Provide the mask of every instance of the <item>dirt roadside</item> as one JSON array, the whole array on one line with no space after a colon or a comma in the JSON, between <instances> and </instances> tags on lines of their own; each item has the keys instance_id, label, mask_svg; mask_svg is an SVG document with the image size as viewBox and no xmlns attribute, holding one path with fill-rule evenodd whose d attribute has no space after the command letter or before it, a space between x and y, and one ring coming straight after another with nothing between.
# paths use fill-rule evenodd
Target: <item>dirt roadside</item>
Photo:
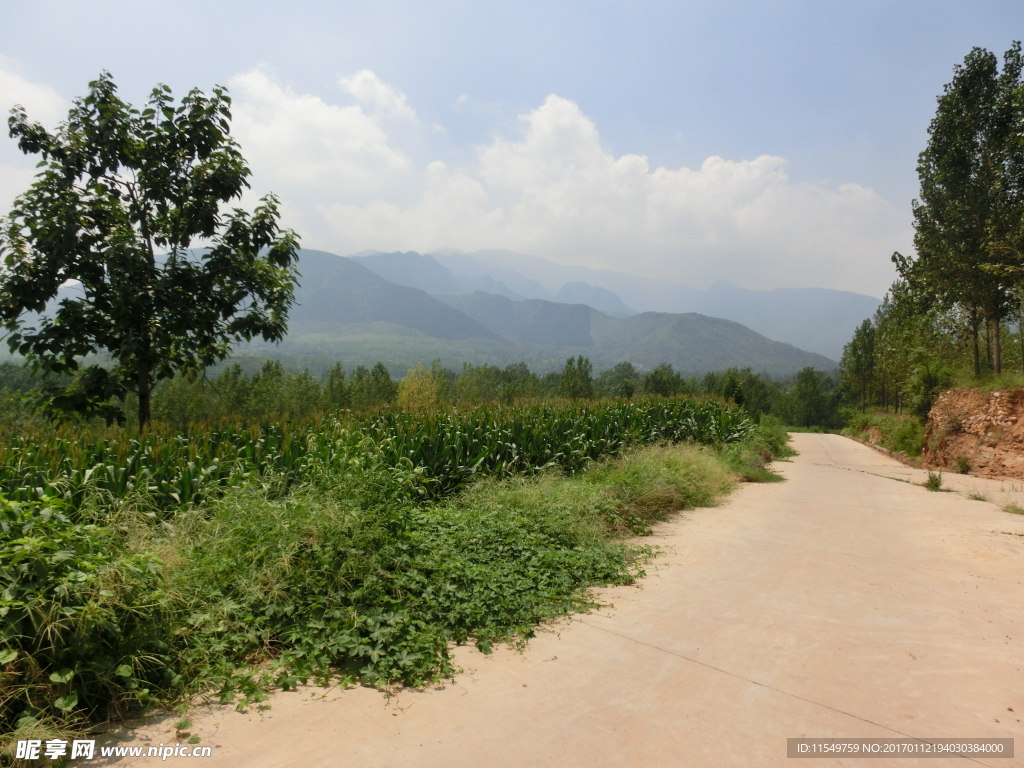
<instances>
[{"instance_id":1,"label":"dirt roadside","mask_svg":"<svg viewBox=\"0 0 1024 768\"><path fill-rule=\"evenodd\" d=\"M1017 759L874 759L870 766L1024 765L1024 518L959 493L932 493L917 485L927 475L838 435L794 434L800 457L775 466L789 482L744 486L723 507L694 511L659 527L652 541L665 549L639 587L603 590L610 607L545 630L522 655L504 648L487 657L464 647L456 654L466 673L430 691L406 691L388 700L376 691L307 689L272 696L269 709L242 714L218 706L194 712L190 720L214 756L196 761L170 757L165 763L197 762L206 766L554 766L787 766L786 737L1016 737ZM124 745L174 744L173 717L122 734ZM976 478L962 478L977 493L1024 498L1024 490ZM860 765L861 760L799 760L798 767ZM89 763L152 766L152 757Z\"/></svg>"}]
</instances>

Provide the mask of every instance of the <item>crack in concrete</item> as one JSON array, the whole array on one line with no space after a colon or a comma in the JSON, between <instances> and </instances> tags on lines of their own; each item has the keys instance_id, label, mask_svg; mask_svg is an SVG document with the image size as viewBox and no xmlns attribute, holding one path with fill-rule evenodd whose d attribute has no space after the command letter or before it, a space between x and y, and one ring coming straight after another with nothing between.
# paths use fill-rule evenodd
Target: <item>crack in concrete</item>
<instances>
[{"instance_id":1,"label":"crack in concrete","mask_svg":"<svg viewBox=\"0 0 1024 768\"><path fill-rule=\"evenodd\" d=\"M913 739L922 743L930 743L927 738L917 737L883 724L858 715L800 695L746 677L684 655L603 627L598 626L583 619L577 619L578 622L595 629L647 647L748 683L860 721L878 727L905 738ZM958 754L950 757L960 757L976 764L985 766L989 765L966 755Z\"/></svg>"}]
</instances>

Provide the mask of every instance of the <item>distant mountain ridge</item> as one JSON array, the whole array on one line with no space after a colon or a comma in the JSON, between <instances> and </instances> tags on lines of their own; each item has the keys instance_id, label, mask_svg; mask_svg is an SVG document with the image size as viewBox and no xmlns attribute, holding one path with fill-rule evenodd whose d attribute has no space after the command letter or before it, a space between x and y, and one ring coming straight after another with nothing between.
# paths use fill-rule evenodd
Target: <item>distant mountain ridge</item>
<instances>
[{"instance_id":1,"label":"distant mountain ridge","mask_svg":"<svg viewBox=\"0 0 1024 768\"><path fill-rule=\"evenodd\" d=\"M389 282L359 260L303 249L298 264L301 275L289 321L289 333L280 346L252 343L237 351L301 360L330 357L348 365L383 361L396 374L416 363L440 358L445 366L457 367L463 363L505 365L522 360L538 371L558 370L569 355L586 354L599 370L627 360L644 369L666 362L689 375L732 366L747 366L776 375L791 374L806 366L829 370L836 364L825 357L770 340L737 323L696 314L643 313L626 318L615 318L583 304L570 304L538 299L518 299L482 292L446 296L443 302L422 290ZM439 282L449 279L426 262Z\"/></svg>"},{"instance_id":2,"label":"distant mountain ridge","mask_svg":"<svg viewBox=\"0 0 1024 768\"><path fill-rule=\"evenodd\" d=\"M375 253L350 257L350 258L391 283L421 290L432 295L454 295L481 291L520 300L529 297L513 291L501 280L488 275L455 274L432 256L411 252ZM536 290L546 293L543 287L536 283Z\"/></svg>"},{"instance_id":3,"label":"distant mountain ridge","mask_svg":"<svg viewBox=\"0 0 1024 768\"><path fill-rule=\"evenodd\" d=\"M543 258L495 249L467 253L446 249L429 254L455 274L500 275L507 285L514 285L512 274L532 285L539 285L548 295L520 293L529 298L552 298L562 285L579 281L614 293L624 304L638 312L697 313L738 322L770 338L838 360L857 326L874 312L881 303L877 298L839 290L815 288L780 288L766 291L743 289L720 281L706 290L671 282L587 267L561 265Z\"/></svg>"},{"instance_id":4,"label":"distant mountain ridge","mask_svg":"<svg viewBox=\"0 0 1024 768\"><path fill-rule=\"evenodd\" d=\"M406 327L440 339L462 339L473 338L498 339L497 335L466 315L431 297L423 291L391 283L355 262L325 252L302 249L298 268L301 274L296 292L296 303L290 314L290 328L301 328L307 333L317 329L328 332L336 325L387 322Z\"/></svg>"},{"instance_id":5,"label":"distant mountain ridge","mask_svg":"<svg viewBox=\"0 0 1024 768\"><path fill-rule=\"evenodd\" d=\"M443 298L446 301L501 336L524 344L556 346L564 353L587 354L598 367L606 367L627 360L643 368L652 368L664 361L689 373L737 367L746 367L775 374L790 373L809 366L822 370L835 368L834 362L822 356L767 339L738 323L693 313L640 313L627 318L613 318L582 304L570 305L540 300L516 301L481 293Z\"/></svg>"}]
</instances>

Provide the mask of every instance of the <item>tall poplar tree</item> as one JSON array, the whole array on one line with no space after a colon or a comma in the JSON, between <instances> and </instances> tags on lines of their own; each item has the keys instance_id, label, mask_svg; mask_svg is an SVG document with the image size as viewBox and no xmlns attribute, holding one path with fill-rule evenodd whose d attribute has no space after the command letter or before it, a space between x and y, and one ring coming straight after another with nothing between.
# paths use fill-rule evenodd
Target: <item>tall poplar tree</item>
<instances>
[{"instance_id":1,"label":"tall poplar tree","mask_svg":"<svg viewBox=\"0 0 1024 768\"><path fill-rule=\"evenodd\" d=\"M1009 173L1020 150L1019 136L1021 72L1024 65L1019 41L1005 53L1002 73L996 55L977 47L955 68L953 80L946 85L930 128L928 146L919 156L920 199L914 202L916 261L896 262L904 278L924 286L929 293L946 306L960 305L970 318L975 376L981 374L978 331L983 322L993 323L993 368L1001 372L1000 326L1010 304L1009 289L1015 279L1009 275L1016 267L1014 253L996 242L1012 223L1013 175Z\"/></svg>"}]
</instances>

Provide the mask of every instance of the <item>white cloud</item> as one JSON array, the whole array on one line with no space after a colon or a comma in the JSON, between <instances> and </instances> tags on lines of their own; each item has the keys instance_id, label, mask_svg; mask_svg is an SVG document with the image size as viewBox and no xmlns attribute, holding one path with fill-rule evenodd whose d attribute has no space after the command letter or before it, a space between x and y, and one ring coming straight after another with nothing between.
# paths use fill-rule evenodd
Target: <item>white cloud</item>
<instances>
[{"instance_id":1,"label":"white cloud","mask_svg":"<svg viewBox=\"0 0 1024 768\"><path fill-rule=\"evenodd\" d=\"M0 114L4 128L0 133L0 215L7 214L15 197L26 190L32 182L38 157L22 155L14 140L7 137L6 120L12 107L19 105L25 108L30 121L40 122L52 129L66 115L67 103L54 89L47 85L26 80L14 71L13 63L0 56Z\"/></svg>"},{"instance_id":2,"label":"white cloud","mask_svg":"<svg viewBox=\"0 0 1024 768\"><path fill-rule=\"evenodd\" d=\"M471 161L458 167L423 155L414 163L386 128L404 127L403 140L421 148L445 139L445 131L420 124L406 97L367 69L339 81L355 104L335 105L315 95L297 93L258 68L230 80L235 99L233 129L254 172L255 195L272 189L282 196L284 220L304 235L304 245L345 253L368 249L504 248L544 256L563 263L609 268L702 286L723 279L746 287L821 286L881 294L892 279L889 253L912 248L909 218L869 188L852 182L836 186L793 182L787 175L785 159L767 154L746 161L709 157L698 169L651 167L647 157L631 154L617 156L602 144L597 127L574 102L552 95L522 118L522 134L514 138L498 136L476 148ZM51 87L25 80L0 58L0 109L22 103L33 117L53 126L67 105ZM0 212L31 182L34 162L0 141Z\"/></svg>"},{"instance_id":3,"label":"white cloud","mask_svg":"<svg viewBox=\"0 0 1024 768\"><path fill-rule=\"evenodd\" d=\"M339 79L339 83L344 91L350 94L360 103L372 107L374 111L388 116L402 118L415 122L417 121L416 112L408 105L406 96L381 81L372 71L364 69L353 76Z\"/></svg>"},{"instance_id":4,"label":"white cloud","mask_svg":"<svg viewBox=\"0 0 1024 768\"><path fill-rule=\"evenodd\" d=\"M616 156L603 144L597 127L574 102L553 95L522 118L523 131L517 138L497 137L477 148L470 163L457 167L426 156L413 163L384 129L389 119L415 117L404 96L365 70L341 82L359 104L339 107L312 95L296 94L258 69L235 78L235 129L261 187L273 188L290 204L288 220L304 235L304 245L346 253L369 249L409 250L502 248L544 256L566 264L584 264L699 285L725 280L747 287L814 286L838 288L882 295L892 278L891 251L911 249L909 218L869 188L851 182L837 186L792 182L784 159L766 154L746 161L709 157L698 169L651 167L647 157L631 154ZM421 147L442 133L417 123L402 137Z\"/></svg>"},{"instance_id":5,"label":"white cloud","mask_svg":"<svg viewBox=\"0 0 1024 768\"><path fill-rule=\"evenodd\" d=\"M361 198L385 188L394 175L409 168L409 160L402 152L389 145L387 135L377 117L367 114L360 105L340 106L327 103L317 96L295 93L258 68L232 78L230 84L234 96L233 129L261 187L269 187L279 191L299 192L303 198L308 190L318 196L336 197L351 192Z\"/></svg>"},{"instance_id":6,"label":"white cloud","mask_svg":"<svg viewBox=\"0 0 1024 768\"><path fill-rule=\"evenodd\" d=\"M47 85L28 81L13 71L13 64L8 60L0 56L0 111L3 115L5 125L7 115L15 104L25 107L30 121L38 121L51 128L64 116L67 108L65 101L54 89Z\"/></svg>"},{"instance_id":7,"label":"white cloud","mask_svg":"<svg viewBox=\"0 0 1024 768\"><path fill-rule=\"evenodd\" d=\"M746 287L821 286L881 294L893 278L888 257L894 249L910 247L910 230L905 216L870 189L853 183L832 187L789 181L785 159L766 155L742 162L710 157L697 169L650 168L647 158L637 155L615 156L602 146L597 128L573 102L551 95L541 106L522 118L526 129L518 140L499 138L478 148L475 163L458 169L435 161L425 168L419 200L403 206L387 200L321 206L322 213L333 229L329 244L343 253L371 248L428 250L447 246L469 250L499 247L544 256L557 261L638 273L700 286L723 279Z\"/></svg>"}]
</instances>

